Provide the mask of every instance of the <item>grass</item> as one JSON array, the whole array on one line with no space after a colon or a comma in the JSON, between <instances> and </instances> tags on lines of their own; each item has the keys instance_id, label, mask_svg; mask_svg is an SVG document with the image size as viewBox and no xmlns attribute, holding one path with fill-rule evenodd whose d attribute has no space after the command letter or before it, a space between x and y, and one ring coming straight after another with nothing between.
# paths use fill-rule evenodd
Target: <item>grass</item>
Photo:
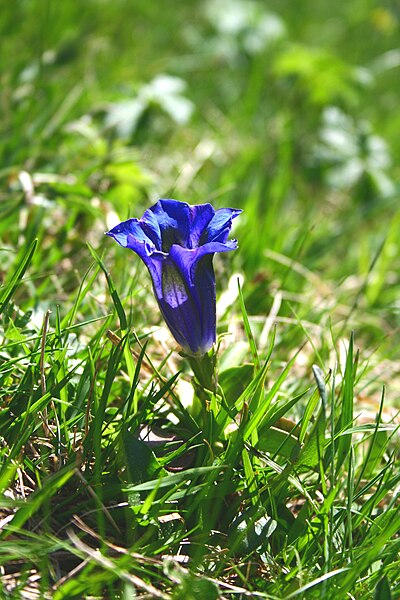
<instances>
[{"instance_id":1,"label":"grass","mask_svg":"<svg viewBox=\"0 0 400 600\"><path fill-rule=\"evenodd\" d=\"M342 5L277 2L196 2L167 6L158 3L37 1L6 3L0 17L2 36L0 170L0 558L3 598L293 598L397 598L400 592L399 433L399 305L398 110L398 10L390 3L375 8L363 1ZM160 196L244 209L233 228L240 249L216 259L219 346L218 355L219 388L213 393L201 386L163 324L144 267L102 234L121 219L139 215Z\"/></svg>"}]
</instances>

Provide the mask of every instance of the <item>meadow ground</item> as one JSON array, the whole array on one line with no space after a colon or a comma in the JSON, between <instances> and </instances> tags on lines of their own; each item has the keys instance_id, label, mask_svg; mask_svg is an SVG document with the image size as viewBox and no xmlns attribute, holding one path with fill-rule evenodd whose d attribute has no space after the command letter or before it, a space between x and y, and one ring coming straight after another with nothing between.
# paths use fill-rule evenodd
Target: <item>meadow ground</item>
<instances>
[{"instance_id":1,"label":"meadow ground","mask_svg":"<svg viewBox=\"0 0 400 600\"><path fill-rule=\"evenodd\" d=\"M400 597L399 424L400 211L399 207L400 123L400 12L396 3L355 0L346 3L237 0L180 1L106 0L17 0L3 3L0 11L1 53L0 80L0 558L2 598L150 598L211 600L219 598L347 598L383 600ZM126 218L139 216L160 197L244 209L232 228L240 249L215 257L218 324L218 388L210 391L179 348L161 319L147 270L136 255L116 245L104 232Z\"/></svg>"}]
</instances>

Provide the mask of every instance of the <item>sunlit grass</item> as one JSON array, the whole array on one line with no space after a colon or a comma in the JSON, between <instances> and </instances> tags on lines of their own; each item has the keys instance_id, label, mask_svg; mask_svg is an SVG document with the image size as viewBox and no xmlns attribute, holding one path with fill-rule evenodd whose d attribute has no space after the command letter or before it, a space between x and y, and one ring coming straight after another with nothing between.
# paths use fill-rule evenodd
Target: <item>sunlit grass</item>
<instances>
[{"instance_id":1,"label":"sunlit grass","mask_svg":"<svg viewBox=\"0 0 400 600\"><path fill-rule=\"evenodd\" d=\"M395 45L398 19L393 8L372 9L365 3L307 8L270 2L268 12L262 3L233 2L225 15L215 3L193 2L179 8L141 2L50 3L7 3L0 17L3 50L0 190L0 559L3 597L106 598L156 597L165 598L397 598L400 589L399 532L399 294L398 123L400 119ZM218 296L219 386L214 396L201 389L159 315L148 274L135 255L120 251L103 233L123 219L138 215L159 197L240 208L244 211L234 227L240 250L215 260Z\"/></svg>"}]
</instances>

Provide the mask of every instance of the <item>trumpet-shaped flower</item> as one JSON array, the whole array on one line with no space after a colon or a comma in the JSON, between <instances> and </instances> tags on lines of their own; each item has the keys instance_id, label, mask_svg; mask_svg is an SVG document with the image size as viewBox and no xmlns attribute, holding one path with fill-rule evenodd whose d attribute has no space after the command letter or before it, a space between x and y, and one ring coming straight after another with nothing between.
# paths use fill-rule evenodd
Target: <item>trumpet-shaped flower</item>
<instances>
[{"instance_id":1,"label":"trumpet-shaped flower","mask_svg":"<svg viewBox=\"0 0 400 600\"><path fill-rule=\"evenodd\" d=\"M141 219L133 218L122 222L107 233L121 245L136 252L145 264L152 278L154 293L163 316L172 334L185 351L195 354L202 354L208 351L216 340L216 285L212 261L214 253L230 251L237 248L237 241L228 239L233 220L242 210L227 208L216 210L209 204L191 206L186 203L170 199L162 199L146 211Z\"/></svg>"}]
</instances>

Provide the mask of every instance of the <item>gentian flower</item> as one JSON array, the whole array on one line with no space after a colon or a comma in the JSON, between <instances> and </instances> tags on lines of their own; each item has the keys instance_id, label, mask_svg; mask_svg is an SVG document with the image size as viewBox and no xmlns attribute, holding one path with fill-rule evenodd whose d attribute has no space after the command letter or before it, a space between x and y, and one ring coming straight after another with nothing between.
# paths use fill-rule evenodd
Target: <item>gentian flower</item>
<instances>
[{"instance_id":1,"label":"gentian flower","mask_svg":"<svg viewBox=\"0 0 400 600\"><path fill-rule=\"evenodd\" d=\"M162 199L146 211L141 219L133 218L122 222L107 233L121 245L136 252L145 264L152 278L154 293L163 316L173 336L186 352L193 354L204 354L211 348L216 339L216 284L212 261L214 253L230 251L237 248L237 241L228 239L233 220L242 210L227 208L216 210L209 204L192 205L172 199Z\"/></svg>"}]
</instances>

